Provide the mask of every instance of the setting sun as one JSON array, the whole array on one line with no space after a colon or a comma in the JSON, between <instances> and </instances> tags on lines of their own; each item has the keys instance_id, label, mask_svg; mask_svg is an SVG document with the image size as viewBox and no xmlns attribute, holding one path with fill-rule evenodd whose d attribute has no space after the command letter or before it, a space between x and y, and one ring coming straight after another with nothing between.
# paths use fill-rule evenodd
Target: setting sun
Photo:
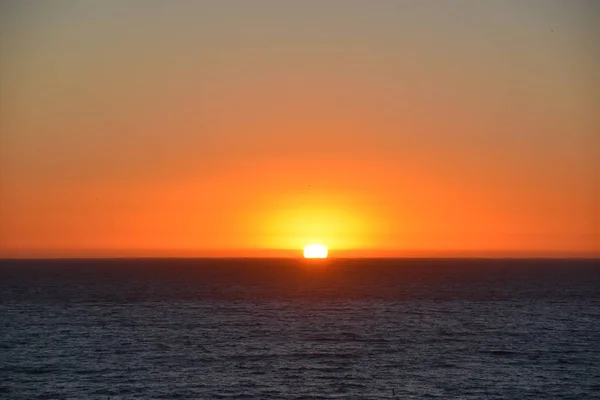
<instances>
[{"instance_id":1,"label":"setting sun","mask_svg":"<svg viewBox=\"0 0 600 400\"><path fill-rule=\"evenodd\" d=\"M307 258L327 258L328 253L328 249L324 246L319 244L312 244L305 247L304 248L304 257Z\"/></svg>"}]
</instances>

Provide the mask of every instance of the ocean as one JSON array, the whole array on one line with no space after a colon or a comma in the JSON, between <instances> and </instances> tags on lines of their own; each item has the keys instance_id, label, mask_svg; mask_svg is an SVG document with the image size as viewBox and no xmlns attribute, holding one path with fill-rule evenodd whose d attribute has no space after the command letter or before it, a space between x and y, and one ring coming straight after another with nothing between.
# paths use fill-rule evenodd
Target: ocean
<instances>
[{"instance_id":1,"label":"ocean","mask_svg":"<svg viewBox=\"0 0 600 400\"><path fill-rule=\"evenodd\" d=\"M324 261L272 259L117 259L109 260L0 260L0 398L5 399L521 399L600 399L600 263L596 260L329 259Z\"/></svg>"}]
</instances>

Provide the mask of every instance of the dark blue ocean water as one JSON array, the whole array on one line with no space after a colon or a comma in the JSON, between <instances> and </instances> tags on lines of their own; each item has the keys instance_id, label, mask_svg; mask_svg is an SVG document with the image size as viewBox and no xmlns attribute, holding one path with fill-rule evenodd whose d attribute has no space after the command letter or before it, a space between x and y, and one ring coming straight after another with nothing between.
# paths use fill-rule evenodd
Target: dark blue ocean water
<instances>
[{"instance_id":1,"label":"dark blue ocean water","mask_svg":"<svg viewBox=\"0 0 600 400\"><path fill-rule=\"evenodd\" d=\"M287 260L164 260L96 260L2 261L0 268L0 398L13 399L332 399L424 399L583 399L600 398L600 266L597 261L423 260L330 260L326 262Z\"/></svg>"}]
</instances>

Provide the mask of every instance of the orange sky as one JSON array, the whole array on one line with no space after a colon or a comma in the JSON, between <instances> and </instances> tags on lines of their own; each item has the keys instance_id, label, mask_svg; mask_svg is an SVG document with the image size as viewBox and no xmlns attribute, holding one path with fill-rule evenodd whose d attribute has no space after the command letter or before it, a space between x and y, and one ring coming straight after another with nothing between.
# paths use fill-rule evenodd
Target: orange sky
<instances>
[{"instance_id":1,"label":"orange sky","mask_svg":"<svg viewBox=\"0 0 600 400\"><path fill-rule=\"evenodd\" d=\"M299 256L301 247L314 241L328 245L332 256L600 256L600 127L597 115L600 57L594 45L600 34L597 4L585 1L557 2L549 0L524 2L287 2L166 2L31 3L5 2L1 23L0 94L0 256Z\"/></svg>"}]
</instances>

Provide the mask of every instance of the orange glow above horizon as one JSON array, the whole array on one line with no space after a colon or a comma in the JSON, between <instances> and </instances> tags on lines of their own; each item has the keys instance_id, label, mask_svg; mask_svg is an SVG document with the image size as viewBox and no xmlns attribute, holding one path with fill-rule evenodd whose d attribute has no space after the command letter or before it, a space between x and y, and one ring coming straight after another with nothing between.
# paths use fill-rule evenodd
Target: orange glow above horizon
<instances>
[{"instance_id":1,"label":"orange glow above horizon","mask_svg":"<svg viewBox=\"0 0 600 400\"><path fill-rule=\"evenodd\" d=\"M369 245L370 238L368 237L369 221L360 215L362 210L356 208L352 209L339 204L337 209L333 206L291 205L287 208L271 210L269 218L264 221L265 229L264 235L267 239L267 247L290 249L300 247L306 243L328 243L331 249L351 249L364 247Z\"/></svg>"},{"instance_id":2,"label":"orange glow above horizon","mask_svg":"<svg viewBox=\"0 0 600 400\"><path fill-rule=\"evenodd\" d=\"M20 5L17 12L0 13L0 43L6 51L0 59L2 117L0 144L0 256L80 256L127 255L294 256L309 243L324 243L335 256L473 255L600 256L600 145L593 87L600 60L594 46L600 25L594 12L570 2L517 6L518 2L478 2L476 6L416 1L404 13L399 2L343 2L343 13L335 2L239 2L233 9L228 2L178 2L143 4L144 13L133 13L129 2L107 1L73 7L60 3L40 6L35 2Z\"/></svg>"}]
</instances>

